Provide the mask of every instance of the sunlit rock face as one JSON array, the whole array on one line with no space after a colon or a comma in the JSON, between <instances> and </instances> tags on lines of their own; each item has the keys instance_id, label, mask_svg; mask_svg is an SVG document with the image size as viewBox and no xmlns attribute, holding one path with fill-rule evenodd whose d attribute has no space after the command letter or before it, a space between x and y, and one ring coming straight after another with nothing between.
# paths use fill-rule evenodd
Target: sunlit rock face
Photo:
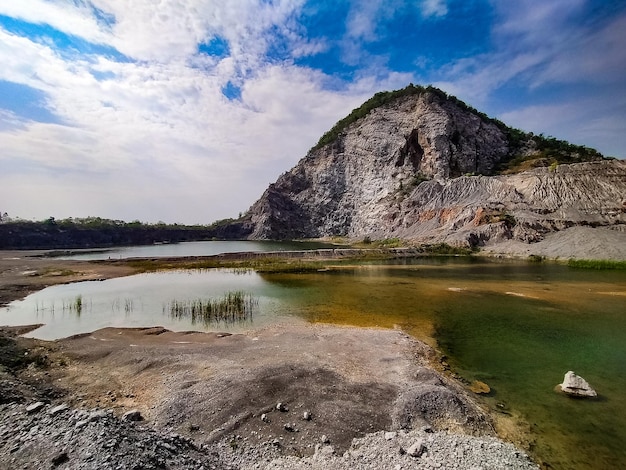
<instances>
[{"instance_id":1,"label":"sunlit rock face","mask_svg":"<svg viewBox=\"0 0 626 470\"><path fill-rule=\"evenodd\" d=\"M440 242L468 246L478 246L500 240L515 239L527 242L540 241L547 233L576 225L620 225L626 222L623 200L626 193L626 163L619 161L605 161L537 168L516 174L491 176L499 163L515 154L536 152L532 141L512 143L504 128L470 109L435 93L426 92L402 97L371 110L368 114L344 128L332 142L311 151L293 168L278 178L249 210L243 222L243 234L252 239L290 239L341 236L357 239L367 237L378 239L395 237L429 243Z\"/></svg>"}]
</instances>

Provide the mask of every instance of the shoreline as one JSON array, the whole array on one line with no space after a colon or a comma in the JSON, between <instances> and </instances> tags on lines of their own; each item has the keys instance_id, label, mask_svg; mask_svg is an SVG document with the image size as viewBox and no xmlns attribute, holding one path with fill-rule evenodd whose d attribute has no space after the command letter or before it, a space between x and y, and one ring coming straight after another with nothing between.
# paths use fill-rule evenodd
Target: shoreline
<instances>
[{"instance_id":1,"label":"shoreline","mask_svg":"<svg viewBox=\"0 0 626 470\"><path fill-rule=\"evenodd\" d=\"M287 389L295 377L307 377L312 383L297 390L317 390L318 396L310 396L308 403L318 417L327 412L325 436L333 434L335 457L349 449L353 438L367 439L377 432L417 432L426 426L434 430L494 436L496 426L500 432L506 428L457 381L437 368L437 353L423 343L397 330L383 330L314 324L301 326L271 327L239 335L211 333L173 333L156 328L138 329L108 329L51 342L18 338L34 348L50 347L50 357L59 357L57 365L28 377L29 381L52 384L64 390L63 399L74 407L114 407L120 411L140 407L154 429L178 432L196 428L197 424L184 420L173 426L172 422L180 421L181 403L189 403L189 391L197 392L203 387L216 390L225 382L238 389L255 390L266 399L262 407L236 413L225 401L214 409L225 410L203 418L224 432L203 442L218 443L242 435L244 426L248 425L246 439L261 439L258 428L260 410L271 411L278 401L291 401L291 406L307 405L298 393L290 400L276 396L276 390ZM36 258L11 259L4 251L0 265L0 304L53 284L133 275L136 269L119 263L77 262ZM306 435L299 430L297 437L305 447L293 446L291 453L270 453L273 460L290 455L312 456L320 439L319 433ZM407 419L415 414L416 394L425 387L434 398L420 413L433 416ZM285 435L285 423L279 422L280 426L264 437ZM138 376L143 386L153 380L152 386L129 390ZM266 377L283 378L258 391ZM357 410L340 409L353 401L359 397ZM179 357L187 349L185 361L169 363L167 358ZM196 417L202 407L186 411L181 416ZM450 402L462 407L441 413ZM380 351L395 351L392 356L379 358ZM331 406L328 398L338 394L337 405ZM22 275L28 270L38 270L39 275ZM517 436L518 444L529 445L526 439ZM337 391L337 384L344 384L343 395ZM207 352L207 343L216 348L214 353ZM346 418L347 411L355 413L352 421ZM228 369L237 363L234 376ZM397 378L389 372L394 370L401 372ZM162 377L172 377L167 382L159 383ZM226 362L220 366L214 365L218 359ZM515 433L506 431L510 441ZM351 422L353 426L351 432L345 425ZM398 411L410 404L411 410ZM240 349L243 342L251 349ZM302 352L305 344L309 345L308 352ZM196 430L189 436L197 440ZM369 423L363 430L359 423ZM14 282L25 277L27 282ZM391 366L400 362L400 369ZM242 403L251 402L248 396ZM14 284L6 284L12 277ZM47 399L55 404L58 399Z\"/></svg>"}]
</instances>

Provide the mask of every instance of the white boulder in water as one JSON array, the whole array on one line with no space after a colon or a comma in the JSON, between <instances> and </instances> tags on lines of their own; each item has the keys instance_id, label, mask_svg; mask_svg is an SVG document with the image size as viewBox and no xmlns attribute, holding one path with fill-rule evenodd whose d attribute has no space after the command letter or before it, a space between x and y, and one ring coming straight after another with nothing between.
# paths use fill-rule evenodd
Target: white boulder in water
<instances>
[{"instance_id":1,"label":"white boulder in water","mask_svg":"<svg viewBox=\"0 0 626 470\"><path fill-rule=\"evenodd\" d=\"M570 396L577 397L588 397L590 398L597 397L597 393L589 384L586 380L576 374L572 371L569 371L565 374L563 382L558 386L562 392Z\"/></svg>"}]
</instances>

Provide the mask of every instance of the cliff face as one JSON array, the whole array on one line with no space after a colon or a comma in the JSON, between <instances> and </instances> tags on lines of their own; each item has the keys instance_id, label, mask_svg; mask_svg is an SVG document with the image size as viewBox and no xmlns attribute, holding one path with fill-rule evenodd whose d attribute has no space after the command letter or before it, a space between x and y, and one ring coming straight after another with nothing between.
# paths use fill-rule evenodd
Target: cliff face
<instances>
[{"instance_id":1,"label":"cliff face","mask_svg":"<svg viewBox=\"0 0 626 470\"><path fill-rule=\"evenodd\" d=\"M425 242L445 241L450 243L475 246L499 239L516 239L530 242L540 240L546 233L576 225L608 225L617 227L626 222L623 200L626 196L626 163L619 161L603 161L536 169L511 175L481 176L492 174L499 163L516 155L537 152L533 140L513 142L506 129L476 113L434 93L426 92L402 97L371 110L368 114L345 127L332 142L312 151L293 168L271 185L249 211L243 223L249 238L265 239L309 238L335 236L383 238L396 237Z\"/></svg>"}]
</instances>

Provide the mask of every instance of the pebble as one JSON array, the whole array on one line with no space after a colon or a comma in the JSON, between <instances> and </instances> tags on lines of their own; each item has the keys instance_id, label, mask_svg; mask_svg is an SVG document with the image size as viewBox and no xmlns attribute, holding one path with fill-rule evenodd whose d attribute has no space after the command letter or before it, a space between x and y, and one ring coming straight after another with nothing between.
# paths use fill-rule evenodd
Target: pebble
<instances>
[{"instance_id":1,"label":"pebble","mask_svg":"<svg viewBox=\"0 0 626 470\"><path fill-rule=\"evenodd\" d=\"M26 407L26 411L29 413L35 413L39 411L45 406L45 402L38 401Z\"/></svg>"},{"instance_id":2,"label":"pebble","mask_svg":"<svg viewBox=\"0 0 626 470\"><path fill-rule=\"evenodd\" d=\"M413 457L419 457L424 453L425 449L424 443L422 439L419 439L410 446L407 450L407 454Z\"/></svg>"},{"instance_id":3,"label":"pebble","mask_svg":"<svg viewBox=\"0 0 626 470\"><path fill-rule=\"evenodd\" d=\"M69 406L66 404L64 403L57 406L56 406L49 410L49 414L51 415L55 415L69 409Z\"/></svg>"}]
</instances>

